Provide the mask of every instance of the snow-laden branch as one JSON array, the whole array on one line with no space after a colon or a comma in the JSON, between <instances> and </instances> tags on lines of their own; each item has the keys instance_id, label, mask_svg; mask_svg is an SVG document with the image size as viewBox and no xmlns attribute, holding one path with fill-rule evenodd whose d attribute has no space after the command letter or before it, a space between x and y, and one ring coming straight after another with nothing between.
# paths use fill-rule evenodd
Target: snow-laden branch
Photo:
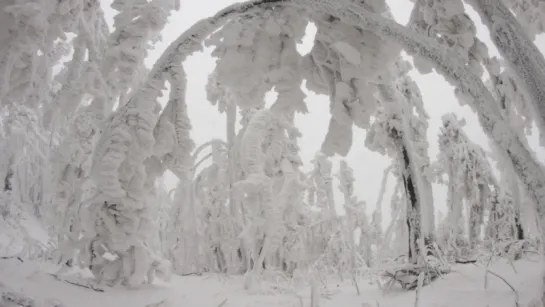
<instances>
[{"instance_id":1,"label":"snow-laden branch","mask_svg":"<svg viewBox=\"0 0 545 307\"><path fill-rule=\"evenodd\" d=\"M510 10L512 10L521 25L532 40L535 40L536 35L541 34L545 32L545 2L539 0L535 1L521 0L504 0L503 2L508 5Z\"/></svg>"},{"instance_id":2,"label":"snow-laden branch","mask_svg":"<svg viewBox=\"0 0 545 307\"><path fill-rule=\"evenodd\" d=\"M533 107L537 112L536 119L541 132L545 131L545 89L543 86L545 83L545 58L534 43L528 34L509 9L502 1L492 0L474 0L469 1L479 14L490 31L491 39L498 49L500 53L509 65L529 94Z\"/></svg>"}]
</instances>

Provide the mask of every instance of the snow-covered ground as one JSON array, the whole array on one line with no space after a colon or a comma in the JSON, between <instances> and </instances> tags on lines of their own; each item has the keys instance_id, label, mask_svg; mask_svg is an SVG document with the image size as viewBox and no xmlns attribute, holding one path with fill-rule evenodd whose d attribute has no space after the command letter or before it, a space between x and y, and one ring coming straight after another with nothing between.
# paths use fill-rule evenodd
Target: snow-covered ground
<instances>
[{"instance_id":1,"label":"snow-covered ground","mask_svg":"<svg viewBox=\"0 0 545 307\"><path fill-rule=\"evenodd\" d=\"M45 306L56 306L53 302L59 302L66 307L150 307L154 306L191 307L274 307L289 307L310 306L310 288L295 290L281 283L263 283L258 290L246 291L243 287L243 278L239 276L227 276L213 275L175 277L168 283L158 283L136 289L114 288L102 288L105 292L98 292L56 279L52 274L56 269L39 263L24 262L14 259L0 260L0 292L10 291L21 293L33 298L39 303L46 302ZM487 281L484 267L471 264L454 266L451 273L423 288L419 300L419 307L515 307L515 293L504 281L492 274L488 274ZM366 281L360 281L361 294L358 296L354 287L349 283L328 282L328 290L323 290L319 306L324 307L398 307L415 306L415 291L406 292L396 288L386 294L381 292L376 285L371 285ZM490 265L489 270L505 279L508 283L517 289L519 306L526 306L537 293L541 269L540 263L527 260L516 261L511 265L507 260L500 260Z\"/></svg>"}]
</instances>

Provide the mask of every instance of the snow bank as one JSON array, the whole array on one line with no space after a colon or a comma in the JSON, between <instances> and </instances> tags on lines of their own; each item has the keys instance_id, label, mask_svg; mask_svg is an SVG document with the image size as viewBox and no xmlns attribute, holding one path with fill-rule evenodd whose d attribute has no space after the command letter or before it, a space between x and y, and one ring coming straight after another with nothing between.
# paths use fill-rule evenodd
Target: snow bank
<instances>
[{"instance_id":1,"label":"snow bank","mask_svg":"<svg viewBox=\"0 0 545 307\"><path fill-rule=\"evenodd\" d=\"M13 292L18 292L33 298L38 302L57 301L68 307L170 306L229 307L274 306L283 307L310 306L310 288L306 287L292 289L282 284L263 283L260 290L250 292L243 290L243 277L239 276L228 277L215 275L176 277L169 284L159 283L135 289L113 288L104 288L104 292L99 292L56 279L52 274L57 268L41 264L10 259L0 261L0 292L4 292L6 288ZM481 306L508 307L514 306L514 293L503 281L492 274L488 274L488 290L485 291L485 269L471 264L455 266L453 272L423 289L420 296L420 307L438 307ZM320 307L335 307L339 306L356 307L368 305L386 307L414 306L415 292L401 292L394 290L387 294L380 293L376 285L371 285L364 281L360 282L361 295L357 296L355 288L348 282L340 284L330 279L328 289L321 289ZM538 263L527 260L522 260L514 263L515 272L507 261L501 260L490 266L491 271L501 276L518 290L520 306L526 306L537 289L540 271L535 269ZM71 278L72 282L77 279Z\"/></svg>"}]
</instances>

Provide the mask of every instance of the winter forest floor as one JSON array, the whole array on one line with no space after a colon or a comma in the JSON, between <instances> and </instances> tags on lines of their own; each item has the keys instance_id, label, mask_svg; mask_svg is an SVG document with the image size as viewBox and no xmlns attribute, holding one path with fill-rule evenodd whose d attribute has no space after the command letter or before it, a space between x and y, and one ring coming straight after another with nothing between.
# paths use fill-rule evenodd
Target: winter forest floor
<instances>
[{"instance_id":1,"label":"winter forest floor","mask_svg":"<svg viewBox=\"0 0 545 307\"><path fill-rule=\"evenodd\" d=\"M43 306L86 307L210 307L289 307L310 306L310 288L306 287L296 290L281 283L262 283L258 290L244 291L242 276L223 276L215 274L183 277L174 276L169 283L157 283L136 289L104 288L104 292L98 292L55 279L50 273L57 271L54 267L30 261L22 262L16 259L2 259L0 263L0 292L16 292L35 299L38 307L44 302ZM511 265L507 260L499 260L489 266L489 270L504 278L508 283L517 289L519 305L515 303L516 295L504 281L492 274L487 275L484 266L477 266L473 264L457 265L453 267L451 272L421 290L418 307L501 307L526 306L536 295L541 272L541 264L530 260L518 260ZM348 281L340 283L331 279L327 290L322 290L319 307L402 307L415 306L415 291L406 292L396 288L384 294L378 287L365 280L359 282L361 294L357 295L355 287ZM63 303L56 306L54 302Z\"/></svg>"}]
</instances>

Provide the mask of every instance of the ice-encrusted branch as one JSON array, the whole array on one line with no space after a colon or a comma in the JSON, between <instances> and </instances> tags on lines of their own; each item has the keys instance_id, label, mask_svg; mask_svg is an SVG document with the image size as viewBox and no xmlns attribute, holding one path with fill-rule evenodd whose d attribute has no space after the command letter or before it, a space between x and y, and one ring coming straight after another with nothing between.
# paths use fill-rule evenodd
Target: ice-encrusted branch
<instances>
[{"instance_id":1,"label":"ice-encrusted branch","mask_svg":"<svg viewBox=\"0 0 545 307\"><path fill-rule=\"evenodd\" d=\"M489 30L492 41L515 74L528 93L533 107L538 114L536 118L541 132L545 131L545 89L542 84L545 84L545 58L534 43L528 33L521 25L510 10L502 1L492 0L471 0L469 2L476 10ZM542 3L542 8L545 7Z\"/></svg>"},{"instance_id":2,"label":"ice-encrusted branch","mask_svg":"<svg viewBox=\"0 0 545 307\"><path fill-rule=\"evenodd\" d=\"M535 40L536 35L541 34L545 32L545 2L540 0L502 0L514 13L517 19L524 28L527 33L532 40Z\"/></svg>"}]
</instances>

